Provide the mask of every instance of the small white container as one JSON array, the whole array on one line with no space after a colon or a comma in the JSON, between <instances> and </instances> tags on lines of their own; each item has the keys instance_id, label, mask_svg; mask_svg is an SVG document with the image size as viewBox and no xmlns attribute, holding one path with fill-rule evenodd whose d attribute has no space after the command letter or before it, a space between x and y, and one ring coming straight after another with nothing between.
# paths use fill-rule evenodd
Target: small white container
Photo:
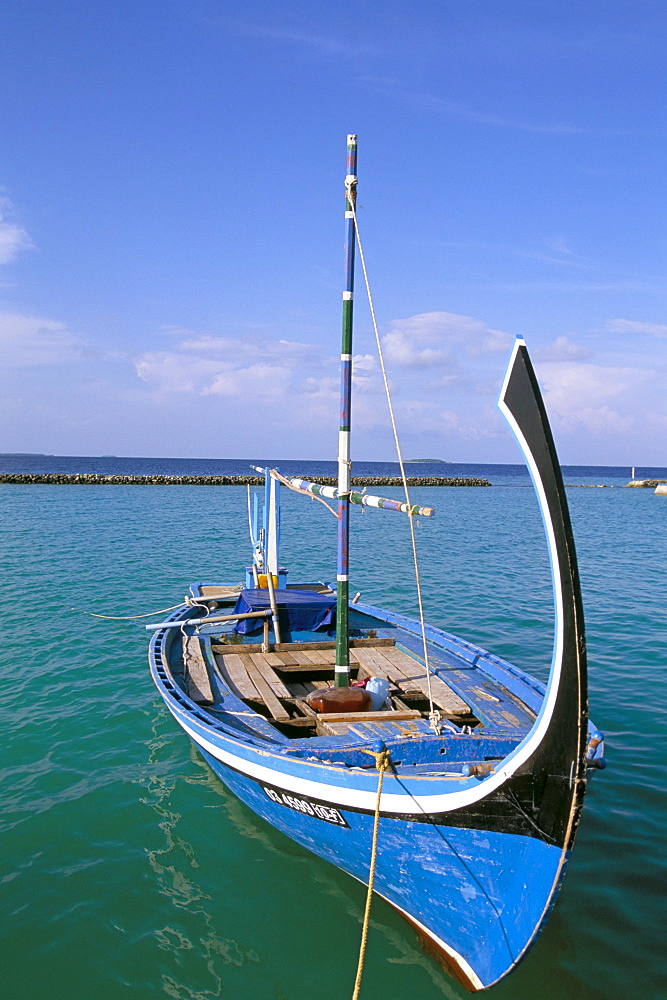
<instances>
[{"instance_id":1,"label":"small white container","mask_svg":"<svg viewBox=\"0 0 667 1000\"><path fill-rule=\"evenodd\" d=\"M371 710L376 711L381 710L384 706L388 696L391 686L390 682L383 678L373 677L368 680L366 689L371 695Z\"/></svg>"}]
</instances>

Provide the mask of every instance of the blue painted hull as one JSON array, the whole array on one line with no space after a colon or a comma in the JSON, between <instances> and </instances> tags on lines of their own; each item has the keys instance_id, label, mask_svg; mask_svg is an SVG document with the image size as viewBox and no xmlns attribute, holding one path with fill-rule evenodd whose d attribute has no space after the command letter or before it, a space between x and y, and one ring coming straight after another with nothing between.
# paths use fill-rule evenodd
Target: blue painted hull
<instances>
[{"instance_id":1,"label":"blue painted hull","mask_svg":"<svg viewBox=\"0 0 667 1000\"><path fill-rule=\"evenodd\" d=\"M508 810L506 781L498 791L489 790L489 781L457 774L408 777L399 766L385 775L379 826L379 850L374 890L405 916L458 979L470 990L487 989L511 971L533 943L551 908L569 858L569 848L553 825L549 827L539 809L528 813L535 791L520 774L514 779L520 799ZM222 782L260 817L312 852L361 881L368 882L374 809L378 775L373 765L358 765L363 751L353 746L317 751L318 740L303 741L313 752L293 744L267 741L261 732L247 732L243 701L227 698L229 715L212 726L205 713L175 688L170 692L157 680L168 706ZM438 741L432 736L409 742L417 759L447 749L462 736ZM523 740L502 763L510 769L512 759L519 760ZM389 750L397 761L400 747L400 740ZM159 677L159 655L154 676Z\"/></svg>"},{"instance_id":2,"label":"blue painted hull","mask_svg":"<svg viewBox=\"0 0 667 1000\"><path fill-rule=\"evenodd\" d=\"M378 837L379 851L374 890L405 915L448 957L445 945L457 954L449 956L456 972L463 960L480 982L474 988L488 987L503 977L520 959L548 913L552 891L564 869L561 850L530 837L453 828L437 822L413 822L385 816L380 819ZM295 814L295 809L271 800L261 784L220 765L214 757L204 751L205 758L222 782L266 822L314 853L363 882L368 881L373 815L356 811L340 810L347 826L333 824L306 814Z\"/></svg>"}]
</instances>

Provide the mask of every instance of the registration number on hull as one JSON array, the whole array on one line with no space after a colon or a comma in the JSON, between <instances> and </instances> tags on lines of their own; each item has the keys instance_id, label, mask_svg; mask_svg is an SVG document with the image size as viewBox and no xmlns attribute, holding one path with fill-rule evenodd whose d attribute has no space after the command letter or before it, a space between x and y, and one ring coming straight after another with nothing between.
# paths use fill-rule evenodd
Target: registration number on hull
<instances>
[{"instance_id":1,"label":"registration number on hull","mask_svg":"<svg viewBox=\"0 0 667 1000\"><path fill-rule=\"evenodd\" d=\"M337 826L349 828L349 825L339 810L329 805L266 786L262 786L265 793L274 803L284 806L298 812Z\"/></svg>"}]
</instances>

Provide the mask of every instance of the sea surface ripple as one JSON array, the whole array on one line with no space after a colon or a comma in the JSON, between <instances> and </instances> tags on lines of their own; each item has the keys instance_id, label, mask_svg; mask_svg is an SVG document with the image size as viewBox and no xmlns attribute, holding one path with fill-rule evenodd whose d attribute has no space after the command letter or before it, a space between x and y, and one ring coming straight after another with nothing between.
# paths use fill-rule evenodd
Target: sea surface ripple
<instances>
[{"instance_id":1,"label":"sea surface ripple","mask_svg":"<svg viewBox=\"0 0 667 1000\"><path fill-rule=\"evenodd\" d=\"M0 839L2 895L2 995L20 1000L122 1000L126 998L335 1000L352 994L365 889L267 826L222 787L158 701L147 671L143 622L95 619L86 614L138 615L178 604L192 580L240 581L248 555L245 490L237 487L0 486L4 653L0 703L2 743ZM591 782L577 844L561 896L542 938L519 969L490 993L499 1000L660 1000L665 997L663 914L667 700L665 583L667 500L647 490L607 488L568 490L581 570L589 647L591 717L606 732L608 768ZM552 652L553 601L540 516L526 477L514 467L440 466L441 474L487 475L502 489L415 489L413 501L436 507L436 517L419 525L418 537L427 619L546 678ZM409 927L380 899L374 900L363 992L364 999L467 997L422 951ZM411 614L416 610L406 521L392 512L353 511L352 585L366 600ZM291 494L284 498L282 546L291 578L335 578L335 520L322 506ZM622 486L630 472L587 470L578 485ZM83 471L104 471L104 460L78 459ZM178 461L157 460L179 475Z\"/></svg>"}]
</instances>

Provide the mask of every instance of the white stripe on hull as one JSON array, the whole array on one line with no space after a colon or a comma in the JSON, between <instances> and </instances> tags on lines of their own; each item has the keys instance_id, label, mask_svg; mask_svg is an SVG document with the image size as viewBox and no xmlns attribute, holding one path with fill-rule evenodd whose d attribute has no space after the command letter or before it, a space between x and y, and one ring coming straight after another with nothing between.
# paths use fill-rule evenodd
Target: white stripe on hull
<instances>
[{"instance_id":1,"label":"white stripe on hull","mask_svg":"<svg viewBox=\"0 0 667 1000\"><path fill-rule=\"evenodd\" d=\"M254 762L215 745L187 725L182 716L167 702L175 718L194 742L221 763L255 780L267 782L288 792L305 795L339 807L347 807L371 812L375 810L376 790L365 791L293 775L272 767ZM499 775L494 774L480 781L475 779L475 786L444 793L422 794L383 792L381 799L381 812L392 814L421 816L447 812L467 806L483 799L504 781L512 769L507 768ZM303 763L312 771L320 769L327 773L333 773L337 768L314 762ZM395 783L397 779L385 774L385 785ZM269 751L257 751L264 757L275 756Z\"/></svg>"}]
</instances>

